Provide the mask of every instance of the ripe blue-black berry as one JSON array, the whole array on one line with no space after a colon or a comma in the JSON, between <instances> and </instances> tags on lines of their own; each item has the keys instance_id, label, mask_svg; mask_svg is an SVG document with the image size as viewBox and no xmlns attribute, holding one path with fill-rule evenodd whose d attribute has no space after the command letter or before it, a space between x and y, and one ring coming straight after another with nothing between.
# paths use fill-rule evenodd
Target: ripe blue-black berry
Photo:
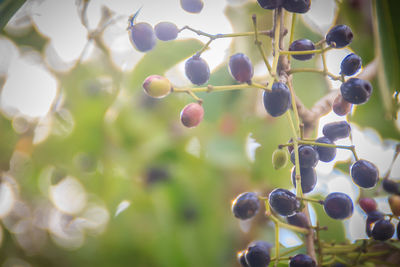
<instances>
[{"instance_id":1,"label":"ripe blue-black berry","mask_svg":"<svg viewBox=\"0 0 400 267\"><path fill-rule=\"evenodd\" d=\"M341 63L341 74L349 76L351 76L357 72L361 67L362 62L360 57L357 55L353 53L351 53L344 58Z\"/></svg>"},{"instance_id":2,"label":"ripe blue-black berry","mask_svg":"<svg viewBox=\"0 0 400 267\"><path fill-rule=\"evenodd\" d=\"M357 160L351 167L351 175L354 182L356 184L361 187L366 188L371 188L375 186L378 181L379 177L379 175L377 167L372 163L366 160Z\"/></svg>"},{"instance_id":3,"label":"ripe blue-black berry","mask_svg":"<svg viewBox=\"0 0 400 267\"><path fill-rule=\"evenodd\" d=\"M286 217L287 221L289 224L297 226L303 228L309 228L309 225L308 220L306 216L303 212L298 212L290 216Z\"/></svg>"},{"instance_id":4,"label":"ripe blue-black berry","mask_svg":"<svg viewBox=\"0 0 400 267\"><path fill-rule=\"evenodd\" d=\"M152 49L153 49L156 44L156 37L153 28L150 24L143 22L139 23L137 23L130 26L129 27L128 29L130 33L130 38L131 42L137 50L141 51L142 52L146 52Z\"/></svg>"},{"instance_id":5,"label":"ripe blue-black berry","mask_svg":"<svg viewBox=\"0 0 400 267\"><path fill-rule=\"evenodd\" d=\"M314 147L317 152L319 156L319 160L325 162L329 162L333 160L335 158L336 154L336 147L327 147L315 145ZM321 143L322 143L334 145L334 144L328 137L322 136L324 137L320 137L314 142Z\"/></svg>"},{"instance_id":6,"label":"ripe blue-black berry","mask_svg":"<svg viewBox=\"0 0 400 267\"><path fill-rule=\"evenodd\" d=\"M244 267L248 267L248 265L246 261L245 256L246 250L244 250L237 253L237 259L241 266Z\"/></svg>"},{"instance_id":7,"label":"ripe blue-black berry","mask_svg":"<svg viewBox=\"0 0 400 267\"><path fill-rule=\"evenodd\" d=\"M311 192L314 188L316 184L317 180L316 172L314 168L310 167L311 168L300 168L301 182L302 191L303 193L307 193ZM291 176L294 187L296 187L296 177L295 179L296 173L296 167L293 167Z\"/></svg>"},{"instance_id":8,"label":"ripe blue-black berry","mask_svg":"<svg viewBox=\"0 0 400 267\"><path fill-rule=\"evenodd\" d=\"M324 202L324 209L328 216L334 219L338 219L340 220L345 219L349 217L353 214L353 204L351 198L347 195L343 193L337 192L333 192L335 193L330 193L326 198Z\"/></svg>"},{"instance_id":9,"label":"ripe blue-black berry","mask_svg":"<svg viewBox=\"0 0 400 267\"><path fill-rule=\"evenodd\" d=\"M270 255L269 248L262 243L257 242L253 242L255 243L249 245L246 251L245 256L246 261L249 267L267 267L270 262Z\"/></svg>"},{"instance_id":10,"label":"ripe blue-black berry","mask_svg":"<svg viewBox=\"0 0 400 267\"><path fill-rule=\"evenodd\" d=\"M248 246L248 247L257 246L264 247L268 252L270 255L271 248L274 246L270 243L265 241L259 240L255 241L252 241Z\"/></svg>"},{"instance_id":11,"label":"ripe blue-black berry","mask_svg":"<svg viewBox=\"0 0 400 267\"><path fill-rule=\"evenodd\" d=\"M366 103L369 99L371 95L373 90L372 86L368 81L356 78L350 78L350 79L343 83L340 88L342 97L348 102L349 102L353 104L362 104Z\"/></svg>"},{"instance_id":12,"label":"ripe blue-black berry","mask_svg":"<svg viewBox=\"0 0 400 267\"><path fill-rule=\"evenodd\" d=\"M299 51L314 50L315 48L313 42L307 39L300 39L293 42L292 43L289 47L289 51ZM292 55L292 57L298 60L307 60L311 59L314 55L314 53L309 53L311 54L299 55Z\"/></svg>"},{"instance_id":13,"label":"ripe blue-black berry","mask_svg":"<svg viewBox=\"0 0 400 267\"><path fill-rule=\"evenodd\" d=\"M387 192L391 194L400 194L400 191L399 184L393 180L386 178L387 179L383 179L382 184L383 189Z\"/></svg>"},{"instance_id":14,"label":"ripe blue-black berry","mask_svg":"<svg viewBox=\"0 0 400 267\"><path fill-rule=\"evenodd\" d=\"M303 254L298 254L296 255L290 259L289 266L290 267L316 267L316 263L310 256Z\"/></svg>"},{"instance_id":15,"label":"ripe blue-black berry","mask_svg":"<svg viewBox=\"0 0 400 267\"><path fill-rule=\"evenodd\" d=\"M288 216L294 214L300 207L300 203L295 194L285 189L274 189L269 195L269 203L272 209L276 212L282 216Z\"/></svg>"},{"instance_id":16,"label":"ripe blue-black berry","mask_svg":"<svg viewBox=\"0 0 400 267\"><path fill-rule=\"evenodd\" d=\"M156 36L159 40L166 41L168 41L176 39L178 34L179 30L175 24L170 22L161 22L156 25L155 25L154 29Z\"/></svg>"},{"instance_id":17,"label":"ripe blue-black berry","mask_svg":"<svg viewBox=\"0 0 400 267\"><path fill-rule=\"evenodd\" d=\"M397 237L400 241L400 220L397 226Z\"/></svg>"},{"instance_id":18,"label":"ripe blue-black berry","mask_svg":"<svg viewBox=\"0 0 400 267\"><path fill-rule=\"evenodd\" d=\"M256 215L260 207L260 205L258 197L254 192L246 192L241 194L233 201L232 206L232 211L235 217L240 219L243 220L249 219Z\"/></svg>"},{"instance_id":19,"label":"ripe blue-black berry","mask_svg":"<svg viewBox=\"0 0 400 267\"><path fill-rule=\"evenodd\" d=\"M191 103L187 105L182 109L180 116L181 121L184 126L190 128L195 127L203 120L204 114L204 110L201 104L197 103Z\"/></svg>"},{"instance_id":20,"label":"ripe blue-black berry","mask_svg":"<svg viewBox=\"0 0 400 267\"><path fill-rule=\"evenodd\" d=\"M203 8L204 4L205 3L201 0L180 0L181 8L190 13L200 13Z\"/></svg>"},{"instance_id":21,"label":"ripe blue-black berry","mask_svg":"<svg viewBox=\"0 0 400 267\"><path fill-rule=\"evenodd\" d=\"M263 8L265 9L269 9L271 10L279 7L282 6L282 5L285 0L257 0L258 4Z\"/></svg>"},{"instance_id":22,"label":"ripe blue-black berry","mask_svg":"<svg viewBox=\"0 0 400 267\"><path fill-rule=\"evenodd\" d=\"M286 0L283 4L283 6L287 11L297 13L306 13L310 8L311 4L311 0Z\"/></svg>"},{"instance_id":23,"label":"ripe blue-black berry","mask_svg":"<svg viewBox=\"0 0 400 267\"><path fill-rule=\"evenodd\" d=\"M384 214L381 212L377 210L374 210L367 213L367 218L366 222L369 224L371 224L384 218Z\"/></svg>"},{"instance_id":24,"label":"ripe blue-black berry","mask_svg":"<svg viewBox=\"0 0 400 267\"><path fill-rule=\"evenodd\" d=\"M375 200L371 198L361 198L359 201L360 208L361 207L364 211L364 212L368 213L376 210L377 208L377 204Z\"/></svg>"},{"instance_id":25,"label":"ripe blue-black berry","mask_svg":"<svg viewBox=\"0 0 400 267\"><path fill-rule=\"evenodd\" d=\"M328 45L333 45L334 42L336 48L341 48L346 46L350 44L353 38L353 34L350 28L346 25L338 25L330 29L330 30L326 36L326 41Z\"/></svg>"},{"instance_id":26,"label":"ripe blue-black berry","mask_svg":"<svg viewBox=\"0 0 400 267\"><path fill-rule=\"evenodd\" d=\"M263 94L263 103L266 110L271 116L276 117L277 117L283 114L287 111L291 104L291 97L289 89L284 83L279 82L275 82L272 86L272 90L270 91L265 90Z\"/></svg>"},{"instance_id":27,"label":"ripe blue-black berry","mask_svg":"<svg viewBox=\"0 0 400 267\"><path fill-rule=\"evenodd\" d=\"M201 85L205 83L209 80L210 74L210 70L208 65L206 61L200 57L195 55L186 61L185 66L185 73L187 77L193 84L197 85Z\"/></svg>"},{"instance_id":28,"label":"ripe blue-black berry","mask_svg":"<svg viewBox=\"0 0 400 267\"><path fill-rule=\"evenodd\" d=\"M380 219L382 220L377 221L373 227L372 231L372 235L373 239L381 241L384 241L389 239L393 236L395 229L394 230L394 225L388 220Z\"/></svg>"},{"instance_id":29,"label":"ripe blue-black berry","mask_svg":"<svg viewBox=\"0 0 400 267\"><path fill-rule=\"evenodd\" d=\"M229 69L231 74L235 80L242 83L246 82L250 82L253 76L254 72L253 66L250 60L245 54L241 53L238 53L231 56L229 62Z\"/></svg>"},{"instance_id":30,"label":"ripe blue-black berry","mask_svg":"<svg viewBox=\"0 0 400 267\"><path fill-rule=\"evenodd\" d=\"M319 158L319 156L317 152L312 146L308 145L302 145L298 148L300 168L311 168L316 166L318 162ZM291 161L294 165L295 163L295 151L292 151L291 156Z\"/></svg>"},{"instance_id":31,"label":"ripe blue-black berry","mask_svg":"<svg viewBox=\"0 0 400 267\"><path fill-rule=\"evenodd\" d=\"M323 132L324 136L328 137L332 142L336 141L336 140L349 137L351 129L350 125L345 121L341 121L337 122L334 122L324 125L322 132Z\"/></svg>"}]
</instances>

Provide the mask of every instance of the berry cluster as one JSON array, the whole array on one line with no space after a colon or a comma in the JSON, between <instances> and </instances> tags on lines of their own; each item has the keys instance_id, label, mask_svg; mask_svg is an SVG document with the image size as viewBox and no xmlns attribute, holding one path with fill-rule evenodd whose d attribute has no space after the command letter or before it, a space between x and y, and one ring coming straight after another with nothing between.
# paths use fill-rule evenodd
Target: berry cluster
<instances>
[{"instance_id":1,"label":"berry cluster","mask_svg":"<svg viewBox=\"0 0 400 267\"><path fill-rule=\"evenodd\" d=\"M400 197L396 196L389 196L389 203L393 214L389 214L388 216L377 210L377 204L374 199L370 198L362 198L358 201L360 206L367 215L366 224L366 234L374 239L374 240L383 241L390 239L394 235L395 229L393 223L390 221L394 218L398 218L400 214ZM400 223L398 223L397 228L398 229L397 233L399 240L399 228ZM389 217L389 219L385 219L385 217Z\"/></svg>"},{"instance_id":2,"label":"berry cluster","mask_svg":"<svg viewBox=\"0 0 400 267\"><path fill-rule=\"evenodd\" d=\"M211 39L202 49L185 61L185 75L194 86L207 86L190 89L174 87L167 78L153 74L146 78L143 84L144 91L151 97L162 98L173 92L185 92L192 96L196 101L185 106L181 112L181 122L186 127L195 127L202 121L204 114L201 99L196 96L194 92L221 90L233 90L251 87L264 89L262 99L266 112L273 117L279 117L286 114L289 118L293 131L292 137L288 143L280 145L272 154L272 162L275 169L284 168L289 159L294 165L291 172L291 179L297 193L281 188L273 189L266 198L254 192L240 193L232 203L232 214L240 220L252 219L261 209L260 201L265 201L266 214L274 223L276 228L285 227L313 237L315 231L319 231L318 226L312 226L304 202L312 201L321 204L327 216L336 220L343 220L352 216L354 209L352 198L341 192L332 192L323 199L304 198L304 195L313 191L317 183L317 176L315 168L319 161L328 162L334 160L338 148L352 151L355 159L350 168L350 174L354 183L361 188L374 188L379 180L379 171L374 164L357 156L354 146L341 146L334 144L337 140L350 137L351 127L345 120L326 124L323 128L323 136L314 139L304 138L296 106L294 89L288 76L296 72L288 65L284 67L278 65L283 63L282 57L287 57L290 65L290 58L302 61L309 60L317 54L322 54L331 49L339 49L347 46L353 41L353 33L347 25L337 25L331 28L323 40L315 43L308 39L291 40L287 51L283 50L279 38L283 38L278 17L282 15L282 8L289 12L303 14L311 8L311 0L258 0L258 4L265 9L274 10L275 14L274 28L268 32L257 32L256 17L253 15L254 33L237 34L234 36L254 36L258 47L271 76L266 85L257 83L253 81L254 69L251 60L243 53L237 53L230 56L228 66L231 75L238 85L214 86L207 84L210 78L210 69L207 63L201 56L211 41L229 36L224 34L210 35L186 26L180 30L173 23L161 22L155 26L155 34L149 24L133 23L136 15L131 18L129 27L131 40L135 48L141 51L148 51L154 47L156 38L163 41L174 40L180 31L187 29L201 35L207 36ZM352 52L342 60L340 76L335 76L325 69L321 72L329 77L342 82L340 92L332 104L333 111L341 117L349 113L353 104L357 105L367 103L372 93L372 86L368 81L357 78L345 78L354 75L361 69L361 58ZM367 234L377 240L388 240L394 235L394 227L390 220L385 220L385 215L376 210L376 203L370 199L361 199L360 205L368 215L367 224ZM242 266L255 267L268 266L271 260L271 244L263 241L256 241L249 244L246 249L238 253L238 260ZM389 198L393 212L392 217L400 215L400 188L396 182L384 178L383 185L384 189L394 195ZM274 57L272 67L267 60L258 39L258 34L264 34L274 38ZM311 252L307 251L309 255L299 254L289 258L289 266L316 266L317 264ZM193 0L181 0L181 6L188 12L197 13L201 11L204 2ZM280 261L278 236L275 246L275 262ZM289 110L292 108L297 120L293 123ZM278 70L285 72L282 79Z\"/></svg>"}]
</instances>

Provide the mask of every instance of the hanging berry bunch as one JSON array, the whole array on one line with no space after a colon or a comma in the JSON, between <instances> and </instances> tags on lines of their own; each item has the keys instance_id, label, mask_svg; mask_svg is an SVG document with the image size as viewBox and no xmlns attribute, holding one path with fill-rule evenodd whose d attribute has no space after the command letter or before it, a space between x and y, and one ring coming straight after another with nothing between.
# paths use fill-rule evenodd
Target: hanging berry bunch
<instances>
[{"instance_id":1,"label":"hanging berry bunch","mask_svg":"<svg viewBox=\"0 0 400 267\"><path fill-rule=\"evenodd\" d=\"M325 53L330 50L344 48L351 44L354 36L352 30L346 25L334 25L321 41L314 42L306 38L292 40L296 17L307 12L311 9L311 0L258 0L259 7L266 9L266 15L274 13L273 20L274 27L268 31L258 31L256 15L252 17L254 32L212 35L186 26L180 29L170 22L161 22L155 26L155 33L148 23L134 23L136 14L130 19L129 34L135 49L144 52L151 50L156 45L156 38L162 41L174 40L182 30L187 30L209 38L208 42L185 62L185 75L195 88L177 88L164 77L153 74L144 80L143 88L150 97L161 98L171 93L187 93L197 101L183 107L180 116L182 124L189 128L198 126L202 122L205 111L202 106L203 100L196 95L197 92L207 92L256 88L263 90L262 103L267 114L273 117L286 117L289 123L292 137L288 143L279 145L272 155L272 162L275 169L283 168L290 159L293 167L287 178L292 180L295 192L284 188L276 188L266 195L253 192L244 192L237 196L232 203L232 213L238 220L248 220L254 218L263 208L262 202L265 202L265 214L275 225L275 245L262 241L253 241L237 255L238 262L243 266L254 267L268 266L272 261L275 265L285 260L291 267L302 266L326 266L337 261L346 264L361 263L367 260L372 245L367 242L337 245L326 240L323 244L319 238L319 231L326 230L326 226L312 225L307 203L314 202L322 205L325 215L335 220L346 220L352 216L355 209L352 198L343 192L332 192L321 199L309 198L304 195L312 193L317 183L316 165L320 162L329 162L335 159L338 149L351 150L354 160L349 170L353 183L362 189L373 189L380 181L379 170L372 162L359 158L354 145L336 145L337 141L351 136L351 125L345 120L325 124L322 131L323 135L317 138L307 138L304 130L307 120L300 115L299 106L303 104L296 94L295 86L292 82L292 76L297 73L308 72L319 73L342 83L338 92L328 105L337 115L343 116L349 113L354 105L361 105L367 103L373 92L372 85L366 80L352 76L358 73L362 65L362 59L354 53L348 54L340 63L340 75L333 75L327 68ZM211 42L221 38L232 38L244 36L254 39L256 48L259 52L269 73L267 80L263 83L254 82L254 67L248 56L241 52L231 55L228 62L229 73L238 84L217 86L208 84L210 77L210 68L201 55L209 46ZM400 190L398 184L387 177L382 182L383 189L392 195L388 198L393 214L384 214L378 211L376 203L372 198L361 198L359 204L366 214L366 234L375 241L384 241L393 237L395 229L392 220L397 220L400 213ZM280 253L279 236L279 228L287 228L303 235L307 253L291 254L299 248ZM290 60L307 61L317 56L321 56L323 69L291 68ZM204 5L203 1L195 0L180 0L183 10L192 13L199 13ZM262 34L271 37L273 45L273 57L272 64L267 60L266 53L259 38ZM283 13L291 14L292 22L289 44L285 50L282 41L288 31L282 24ZM313 119L318 119L324 112ZM350 253L343 256L343 251Z\"/></svg>"}]
</instances>

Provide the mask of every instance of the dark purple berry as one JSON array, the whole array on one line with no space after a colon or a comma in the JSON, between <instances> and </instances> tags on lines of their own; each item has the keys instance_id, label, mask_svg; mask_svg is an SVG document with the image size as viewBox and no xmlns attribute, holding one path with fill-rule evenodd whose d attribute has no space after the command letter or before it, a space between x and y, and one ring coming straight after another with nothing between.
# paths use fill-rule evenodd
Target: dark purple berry
<instances>
[{"instance_id":1,"label":"dark purple berry","mask_svg":"<svg viewBox=\"0 0 400 267\"><path fill-rule=\"evenodd\" d=\"M361 207L364 211L364 212L368 213L376 210L377 208L377 204L375 200L371 198L361 198L359 201L360 208Z\"/></svg>"},{"instance_id":2,"label":"dark purple berry","mask_svg":"<svg viewBox=\"0 0 400 267\"><path fill-rule=\"evenodd\" d=\"M324 209L328 216L334 219L336 219L340 220L345 219L349 217L353 214L353 203L350 197L347 195L343 193L337 192L333 192L335 193L330 193L326 198L324 202Z\"/></svg>"},{"instance_id":3,"label":"dark purple berry","mask_svg":"<svg viewBox=\"0 0 400 267\"><path fill-rule=\"evenodd\" d=\"M312 146L308 145L302 145L298 148L300 168L311 168L316 166L318 162L319 158L319 156L317 152ZM295 163L295 151L292 151L291 156L291 161L294 165Z\"/></svg>"},{"instance_id":4,"label":"dark purple berry","mask_svg":"<svg viewBox=\"0 0 400 267\"><path fill-rule=\"evenodd\" d=\"M181 8L190 13L200 13L203 8L204 4L205 3L201 0L180 0Z\"/></svg>"},{"instance_id":5,"label":"dark purple berry","mask_svg":"<svg viewBox=\"0 0 400 267\"><path fill-rule=\"evenodd\" d=\"M311 192L314 188L316 184L317 180L316 172L314 168L310 167L311 168L300 168L302 191L303 193L307 193ZM296 167L293 167L291 176L294 187L296 187L296 177L295 179L296 171Z\"/></svg>"},{"instance_id":6,"label":"dark purple berry","mask_svg":"<svg viewBox=\"0 0 400 267\"><path fill-rule=\"evenodd\" d=\"M142 52L146 52L152 49L153 49L156 44L156 37L153 28L150 24L143 22L139 23L137 23L129 27L128 29L130 32L130 39L132 43L136 49Z\"/></svg>"},{"instance_id":7,"label":"dark purple berry","mask_svg":"<svg viewBox=\"0 0 400 267\"><path fill-rule=\"evenodd\" d=\"M270 243L265 241L257 240L259 241L252 241L248 246L248 247L257 246L264 247L268 252L270 255L271 248L274 246Z\"/></svg>"},{"instance_id":8,"label":"dark purple berry","mask_svg":"<svg viewBox=\"0 0 400 267\"><path fill-rule=\"evenodd\" d=\"M309 225L308 220L306 216L303 212L298 212L290 216L286 217L287 221L289 224L297 226L303 228L309 228Z\"/></svg>"},{"instance_id":9,"label":"dark purple berry","mask_svg":"<svg viewBox=\"0 0 400 267\"><path fill-rule=\"evenodd\" d=\"M316 267L316 263L310 256L303 254L298 254L296 255L290 259L289 266L290 267Z\"/></svg>"},{"instance_id":10,"label":"dark purple berry","mask_svg":"<svg viewBox=\"0 0 400 267\"><path fill-rule=\"evenodd\" d=\"M340 88L342 97L348 102L354 104L362 104L366 103L369 99L371 95L373 90L372 86L368 81L356 78L350 78L350 79L343 83Z\"/></svg>"},{"instance_id":11,"label":"dark purple berry","mask_svg":"<svg viewBox=\"0 0 400 267\"><path fill-rule=\"evenodd\" d=\"M397 237L400 241L400 222L399 220L397 227Z\"/></svg>"},{"instance_id":12,"label":"dark purple berry","mask_svg":"<svg viewBox=\"0 0 400 267\"><path fill-rule=\"evenodd\" d=\"M384 241L390 239L394 234L395 228L394 230L394 225L388 220L380 219L382 220L377 221L374 226L372 230L372 235L373 239L381 241Z\"/></svg>"},{"instance_id":13,"label":"dark purple berry","mask_svg":"<svg viewBox=\"0 0 400 267\"><path fill-rule=\"evenodd\" d=\"M354 183L361 187L366 188L371 188L375 186L378 181L379 177L379 173L377 167L372 163L366 160L357 160L351 167L351 175L353 179Z\"/></svg>"},{"instance_id":14,"label":"dark purple berry","mask_svg":"<svg viewBox=\"0 0 400 267\"><path fill-rule=\"evenodd\" d=\"M357 72L361 67L362 62L360 57L357 55L353 53L351 53L344 58L341 63L341 74L349 76L351 76Z\"/></svg>"},{"instance_id":15,"label":"dark purple berry","mask_svg":"<svg viewBox=\"0 0 400 267\"><path fill-rule=\"evenodd\" d=\"M324 125L323 130L322 129L323 134L333 142L339 139L345 138L349 137L351 130L351 128L349 124L345 121L341 121L337 122L334 122Z\"/></svg>"},{"instance_id":16,"label":"dark purple berry","mask_svg":"<svg viewBox=\"0 0 400 267\"><path fill-rule=\"evenodd\" d=\"M288 216L294 214L300 207L300 203L295 194L285 189L274 189L269 195L269 203L272 209L276 212L282 216Z\"/></svg>"},{"instance_id":17,"label":"dark purple berry","mask_svg":"<svg viewBox=\"0 0 400 267\"><path fill-rule=\"evenodd\" d=\"M204 110L201 104L197 103L190 103L184 107L181 112L180 117L181 121L184 126L189 128L196 127L203 119L204 114Z\"/></svg>"},{"instance_id":18,"label":"dark purple berry","mask_svg":"<svg viewBox=\"0 0 400 267\"><path fill-rule=\"evenodd\" d=\"M282 5L285 0L257 0L258 3L262 8L267 9L271 9L269 10L275 9L282 6Z\"/></svg>"},{"instance_id":19,"label":"dark purple berry","mask_svg":"<svg viewBox=\"0 0 400 267\"><path fill-rule=\"evenodd\" d=\"M159 40L166 41L168 41L176 39L178 35L179 30L175 24L170 22L161 22L156 25L155 25L154 29L156 36Z\"/></svg>"},{"instance_id":20,"label":"dark purple berry","mask_svg":"<svg viewBox=\"0 0 400 267\"><path fill-rule=\"evenodd\" d=\"M383 189L387 192L391 194L400 194L400 190L399 185L398 183L390 179L386 178L387 179L383 179L382 184Z\"/></svg>"},{"instance_id":21,"label":"dark purple berry","mask_svg":"<svg viewBox=\"0 0 400 267\"><path fill-rule=\"evenodd\" d=\"M287 11L295 13L305 13L310 9L311 1L312 0L286 0L283 4L283 6Z\"/></svg>"},{"instance_id":22,"label":"dark purple berry","mask_svg":"<svg viewBox=\"0 0 400 267\"><path fill-rule=\"evenodd\" d=\"M185 73L187 77L193 84L197 85L201 85L205 83L209 80L210 74L210 70L208 65L206 61L200 57L195 55L186 61L185 66Z\"/></svg>"},{"instance_id":23,"label":"dark purple berry","mask_svg":"<svg viewBox=\"0 0 400 267\"><path fill-rule=\"evenodd\" d=\"M336 48L341 48L346 46L350 44L351 43L353 38L353 34L350 28L346 25L338 25L334 27L330 29L330 30L326 36L326 41L328 45L333 45L334 42Z\"/></svg>"},{"instance_id":24,"label":"dark purple berry","mask_svg":"<svg viewBox=\"0 0 400 267\"><path fill-rule=\"evenodd\" d=\"M260 205L258 197L255 192L248 192L240 194L233 202L232 205L232 211L235 217L239 219L244 220L249 219L255 216L258 211L260 207Z\"/></svg>"},{"instance_id":25,"label":"dark purple berry","mask_svg":"<svg viewBox=\"0 0 400 267\"><path fill-rule=\"evenodd\" d=\"M275 82L272 86L272 90L270 91L265 90L263 94L263 103L266 110L271 116L276 117L283 115L289 108L291 104L291 95L288 87L283 83L279 82Z\"/></svg>"},{"instance_id":26,"label":"dark purple berry","mask_svg":"<svg viewBox=\"0 0 400 267\"><path fill-rule=\"evenodd\" d=\"M245 256L246 261L249 267L267 267L270 262L270 255L269 248L268 248L264 245L257 242L253 243L255 244L250 244L246 251Z\"/></svg>"},{"instance_id":27,"label":"dark purple berry","mask_svg":"<svg viewBox=\"0 0 400 267\"><path fill-rule=\"evenodd\" d=\"M307 39L300 39L293 42L292 43L289 48L289 51L299 51L314 50L315 48L314 43ZM314 55L314 53L309 53L311 54L299 55L292 55L292 57L298 60L307 60L311 59Z\"/></svg>"},{"instance_id":28,"label":"dark purple berry","mask_svg":"<svg viewBox=\"0 0 400 267\"><path fill-rule=\"evenodd\" d=\"M254 72L253 66L251 61L250 60L245 54L241 53L238 53L231 56L229 62L229 68L230 72L234 79L241 83L250 82L253 76Z\"/></svg>"},{"instance_id":29,"label":"dark purple berry","mask_svg":"<svg viewBox=\"0 0 400 267\"><path fill-rule=\"evenodd\" d=\"M369 224L371 224L380 220L384 218L384 214L381 212L377 210L374 210L367 213L367 218L366 222Z\"/></svg>"},{"instance_id":30,"label":"dark purple berry","mask_svg":"<svg viewBox=\"0 0 400 267\"><path fill-rule=\"evenodd\" d=\"M242 267L249 267L246 261L245 256L246 250L244 250L237 253L237 259L238 261Z\"/></svg>"},{"instance_id":31,"label":"dark purple berry","mask_svg":"<svg viewBox=\"0 0 400 267\"><path fill-rule=\"evenodd\" d=\"M315 145L314 147L317 152L319 156L319 160L325 162L329 162L333 160L335 158L336 154L336 147L327 147ZM328 144L334 145L334 144L328 137L324 136L322 137L320 137L314 142Z\"/></svg>"}]
</instances>

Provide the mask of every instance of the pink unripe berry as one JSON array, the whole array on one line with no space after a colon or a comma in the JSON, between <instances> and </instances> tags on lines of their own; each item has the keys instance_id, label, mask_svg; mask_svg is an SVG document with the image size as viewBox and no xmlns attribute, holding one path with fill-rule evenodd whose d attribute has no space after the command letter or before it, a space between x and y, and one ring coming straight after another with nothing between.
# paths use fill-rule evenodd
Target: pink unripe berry
<instances>
[{"instance_id":1,"label":"pink unripe berry","mask_svg":"<svg viewBox=\"0 0 400 267\"><path fill-rule=\"evenodd\" d=\"M371 198L362 198L359 200L359 204L362 209L367 213L372 212L370 211L375 211L377 208L377 204L375 200Z\"/></svg>"},{"instance_id":2,"label":"pink unripe berry","mask_svg":"<svg viewBox=\"0 0 400 267\"><path fill-rule=\"evenodd\" d=\"M181 121L183 125L189 128L194 127L196 127L203 119L204 114L204 110L201 104L195 103L190 103L183 108L180 115Z\"/></svg>"}]
</instances>

